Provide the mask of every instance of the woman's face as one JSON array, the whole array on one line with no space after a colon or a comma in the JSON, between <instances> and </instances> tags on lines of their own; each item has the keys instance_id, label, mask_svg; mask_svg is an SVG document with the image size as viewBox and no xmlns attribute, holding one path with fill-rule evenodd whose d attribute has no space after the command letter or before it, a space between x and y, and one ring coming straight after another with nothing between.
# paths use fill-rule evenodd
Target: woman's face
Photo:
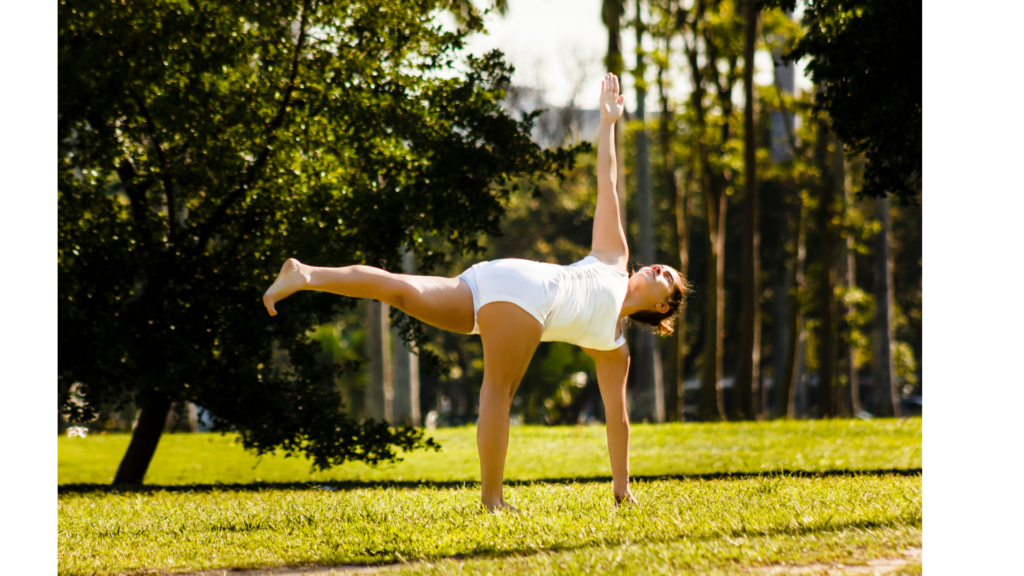
<instances>
[{"instance_id":1,"label":"woman's face","mask_svg":"<svg viewBox=\"0 0 1024 576\"><path fill-rule=\"evenodd\" d=\"M661 265L653 265L639 269L630 279L631 289L645 300L650 303L650 308L660 313L666 313L669 309L667 301L674 291L679 277L677 272L670 267Z\"/></svg>"}]
</instances>

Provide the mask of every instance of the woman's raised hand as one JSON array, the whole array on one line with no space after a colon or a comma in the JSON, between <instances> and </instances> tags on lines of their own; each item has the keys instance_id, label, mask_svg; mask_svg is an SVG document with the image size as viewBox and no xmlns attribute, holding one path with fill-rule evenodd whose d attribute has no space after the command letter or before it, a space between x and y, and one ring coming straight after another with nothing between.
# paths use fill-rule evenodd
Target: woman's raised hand
<instances>
[{"instance_id":1,"label":"woman's raised hand","mask_svg":"<svg viewBox=\"0 0 1024 576\"><path fill-rule=\"evenodd\" d=\"M619 80L614 74L608 73L602 82L601 89L600 103L601 119L602 123L613 123L620 117L624 110L624 98L619 92Z\"/></svg>"}]
</instances>

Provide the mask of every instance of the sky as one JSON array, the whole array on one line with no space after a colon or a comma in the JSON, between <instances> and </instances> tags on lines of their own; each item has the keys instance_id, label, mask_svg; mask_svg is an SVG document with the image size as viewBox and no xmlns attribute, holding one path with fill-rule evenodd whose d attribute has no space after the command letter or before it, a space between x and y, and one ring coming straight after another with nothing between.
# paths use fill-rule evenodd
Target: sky
<instances>
[{"instance_id":1,"label":"sky","mask_svg":"<svg viewBox=\"0 0 1024 576\"><path fill-rule=\"evenodd\" d=\"M601 0L509 0L508 14L503 17L494 12L484 19L489 34L477 34L469 38L467 49L473 54L479 55L495 48L500 49L517 69L512 80L517 85L545 89L549 105L564 106L577 94L576 105L581 108L595 108L601 80L605 72L602 61L607 48L607 32L601 20ZM772 82L771 58L767 53L760 53L754 57L758 72L754 83L767 84ZM635 66L635 31L628 29L623 31L623 52L627 69ZM688 94L690 86L685 70L679 68L674 75L675 81L670 94L680 100ZM622 81L629 111L635 104L633 79L626 73ZM812 84L802 75L802 67L798 64L797 91L809 89ZM633 18L636 3L630 0L627 4L627 18ZM646 99L649 103L654 101L656 87L652 88ZM653 81L655 71L652 66L648 71ZM681 59L677 59L677 67L684 65ZM477 0L477 6L483 6L485 1ZM645 42L645 48L654 48ZM736 93L742 99L742 91Z\"/></svg>"}]
</instances>

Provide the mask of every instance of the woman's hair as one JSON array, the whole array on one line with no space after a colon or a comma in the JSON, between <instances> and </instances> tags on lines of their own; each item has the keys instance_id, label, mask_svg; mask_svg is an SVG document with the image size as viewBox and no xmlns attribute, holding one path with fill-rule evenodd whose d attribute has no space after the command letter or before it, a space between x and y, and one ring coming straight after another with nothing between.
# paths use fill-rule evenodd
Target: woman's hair
<instances>
[{"instance_id":1,"label":"woman's hair","mask_svg":"<svg viewBox=\"0 0 1024 576\"><path fill-rule=\"evenodd\" d=\"M629 318L636 322L651 326L656 334L660 336L670 336L674 331L676 315L684 298L692 292L692 286L683 278L682 274L677 271L678 280L675 284L674 290L667 300L669 308L666 312L660 313L655 310L645 310L629 315Z\"/></svg>"}]
</instances>

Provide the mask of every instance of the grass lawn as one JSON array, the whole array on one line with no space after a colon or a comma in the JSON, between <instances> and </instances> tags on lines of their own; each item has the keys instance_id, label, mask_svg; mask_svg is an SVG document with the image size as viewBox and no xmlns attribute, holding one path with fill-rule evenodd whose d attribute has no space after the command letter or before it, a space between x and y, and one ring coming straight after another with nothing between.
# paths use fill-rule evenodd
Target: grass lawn
<instances>
[{"instance_id":1,"label":"grass lawn","mask_svg":"<svg viewBox=\"0 0 1024 576\"><path fill-rule=\"evenodd\" d=\"M240 449L232 436L201 434L164 436L146 480L154 490L121 492L106 490L129 439L124 435L58 439L58 565L60 574L105 574L246 567L398 563L387 572L430 574L505 572L527 574L628 573L750 573L758 567L785 564L861 564L876 558L893 557L921 543L921 419L907 420L635 425L630 453L637 507L617 509L613 506L603 427L548 428L515 426L511 431L506 497L521 513L491 515L479 511L474 427L434 430L443 452L408 454L405 462L377 469L354 463L325 473L312 473L305 461L266 456L260 462Z\"/></svg>"}]
</instances>

